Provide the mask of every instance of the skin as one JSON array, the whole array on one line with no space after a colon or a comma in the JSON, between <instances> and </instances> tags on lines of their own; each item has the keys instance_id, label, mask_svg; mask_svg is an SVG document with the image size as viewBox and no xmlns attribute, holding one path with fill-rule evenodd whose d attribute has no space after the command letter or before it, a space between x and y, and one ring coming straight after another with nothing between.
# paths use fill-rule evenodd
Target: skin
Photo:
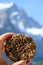
<instances>
[{"instance_id":1,"label":"skin","mask_svg":"<svg viewBox=\"0 0 43 65\"><path fill-rule=\"evenodd\" d=\"M6 44L6 39L7 39L15 33L13 33L9 32L11 33L6 33L1 35L0 38L0 65L29 65L30 64L29 60L27 63L27 60L22 60L12 64L7 63L4 59L2 55L2 52L4 52L5 48L4 48Z\"/></svg>"}]
</instances>

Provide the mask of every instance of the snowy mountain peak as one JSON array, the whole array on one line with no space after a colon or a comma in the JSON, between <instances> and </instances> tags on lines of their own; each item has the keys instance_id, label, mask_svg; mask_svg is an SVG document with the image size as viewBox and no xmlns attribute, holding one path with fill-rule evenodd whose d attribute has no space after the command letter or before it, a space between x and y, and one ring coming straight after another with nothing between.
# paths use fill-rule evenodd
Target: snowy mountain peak
<instances>
[{"instance_id":1,"label":"snowy mountain peak","mask_svg":"<svg viewBox=\"0 0 43 65\"><path fill-rule=\"evenodd\" d=\"M14 3L12 2L8 3L0 3L0 9L6 9L12 7Z\"/></svg>"}]
</instances>

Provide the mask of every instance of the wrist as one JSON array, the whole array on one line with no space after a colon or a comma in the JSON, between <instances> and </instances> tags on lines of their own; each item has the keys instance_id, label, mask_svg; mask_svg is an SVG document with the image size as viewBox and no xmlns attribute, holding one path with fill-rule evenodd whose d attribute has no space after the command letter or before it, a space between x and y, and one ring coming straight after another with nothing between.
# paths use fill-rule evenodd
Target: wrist
<instances>
[{"instance_id":1,"label":"wrist","mask_svg":"<svg viewBox=\"0 0 43 65\"><path fill-rule=\"evenodd\" d=\"M3 64L5 62L2 56L0 54L0 63Z\"/></svg>"},{"instance_id":2,"label":"wrist","mask_svg":"<svg viewBox=\"0 0 43 65\"><path fill-rule=\"evenodd\" d=\"M11 65L7 63L1 55L0 56L0 65Z\"/></svg>"}]
</instances>

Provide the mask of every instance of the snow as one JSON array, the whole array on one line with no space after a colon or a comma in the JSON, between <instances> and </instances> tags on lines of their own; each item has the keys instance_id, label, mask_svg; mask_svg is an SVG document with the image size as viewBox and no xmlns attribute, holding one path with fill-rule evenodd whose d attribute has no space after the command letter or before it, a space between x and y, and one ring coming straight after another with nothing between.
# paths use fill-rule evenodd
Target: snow
<instances>
[{"instance_id":1,"label":"snow","mask_svg":"<svg viewBox=\"0 0 43 65\"><path fill-rule=\"evenodd\" d=\"M0 9L4 9L9 8L13 6L13 2L9 2L11 3L0 3Z\"/></svg>"}]
</instances>

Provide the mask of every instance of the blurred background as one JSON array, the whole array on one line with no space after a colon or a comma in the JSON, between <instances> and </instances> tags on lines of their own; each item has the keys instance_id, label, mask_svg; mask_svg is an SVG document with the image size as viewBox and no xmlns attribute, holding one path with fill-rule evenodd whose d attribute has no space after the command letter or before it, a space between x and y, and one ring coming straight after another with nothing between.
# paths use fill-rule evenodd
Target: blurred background
<instances>
[{"instance_id":1,"label":"blurred background","mask_svg":"<svg viewBox=\"0 0 43 65\"><path fill-rule=\"evenodd\" d=\"M30 64L31 65L43 65L43 0L0 0L0 35L7 32L21 33L22 33L32 37L35 41L36 43L37 49L36 50L36 54L32 60ZM3 55L7 62L11 62L12 61L8 59L10 58L7 58L5 53L3 53Z\"/></svg>"}]
</instances>

